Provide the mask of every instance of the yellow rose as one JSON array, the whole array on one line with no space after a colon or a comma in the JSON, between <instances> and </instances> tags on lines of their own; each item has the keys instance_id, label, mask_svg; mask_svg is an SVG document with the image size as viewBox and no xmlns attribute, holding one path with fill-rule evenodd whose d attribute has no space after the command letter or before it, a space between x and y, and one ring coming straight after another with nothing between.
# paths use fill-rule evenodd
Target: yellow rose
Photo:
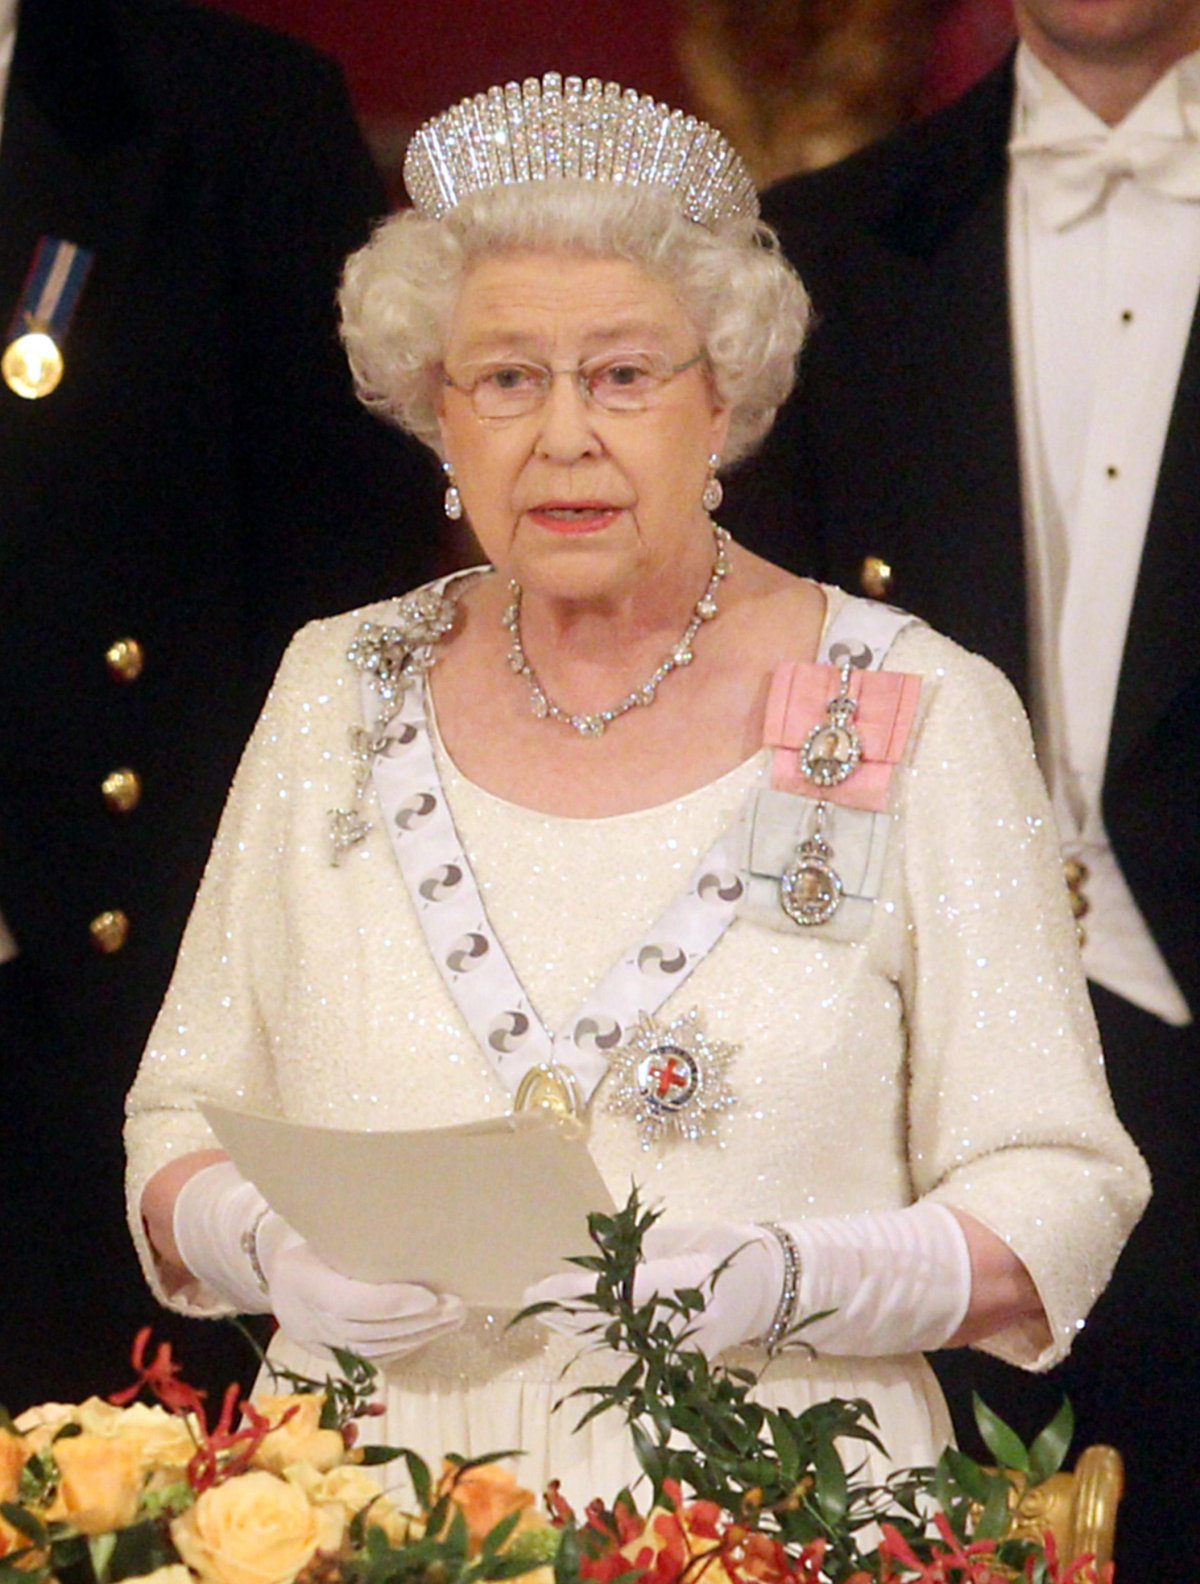
<instances>
[{"instance_id":1,"label":"yellow rose","mask_svg":"<svg viewBox=\"0 0 1200 1584\"><path fill-rule=\"evenodd\" d=\"M184 1470L197 1449L197 1432L185 1417L170 1412L158 1405L136 1403L126 1408L119 1408L99 1398L91 1398L79 1406L75 1418L84 1430L112 1440L128 1441L138 1447L144 1471Z\"/></svg>"},{"instance_id":2,"label":"yellow rose","mask_svg":"<svg viewBox=\"0 0 1200 1584\"><path fill-rule=\"evenodd\" d=\"M368 1509L367 1523L382 1529L391 1545L399 1545L422 1537L424 1529L421 1521L398 1510L382 1493L379 1479L361 1466L346 1464L322 1473L306 1463L289 1466L285 1471L285 1478L302 1490L314 1505L323 1506L335 1505L341 1509L347 1522Z\"/></svg>"},{"instance_id":3,"label":"yellow rose","mask_svg":"<svg viewBox=\"0 0 1200 1584\"><path fill-rule=\"evenodd\" d=\"M14 1427L22 1436L25 1442L27 1456L38 1455L48 1447L57 1431L73 1421L78 1410L74 1404L46 1403L27 1409L14 1420Z\"/></svg>"},{"instance_id":4,"label":"yellow rose","mask_svg":"<svg viewBox=\"0 0 1200 1584\"><path fill-rule=\"evenodd\" d=\"M52 1450L60 1472L57 1494L47 1517L71 1523L81 1534L96 1535L126 1527L134 1521L143 1480L143 1467L138 1445L85 1432L75 1436L64 1437L55 1442Z\"/></svg>"},{"instance_id":5,"label":"yellow rose","mask_svg":"<svg viewBox=\"0 0 1200 1584\"><path fill-rule=\"evenodd\" d=\"M345 1525L338 1509L314 1507L299 1488L264 1470L254 1470L206 1490L193 1506L173 1521L169 1532L182 1560L208 1584L290 1584L318 1551L334 1552L340 1547Z\"/></svg>"},{"instance_id":6,"label":"yellow rose","mask_svg":"<svg viewBox=\"0 0 1200 1584\"><path fill-rule=\"evenodd\" d=\"M318 1470L328 1470L346 1462L346 1447L341 1431L320 1428L319 1422L325 1399L324 1393L295 1395L265 1395L254 1399L253 1406L275 1426L256 1451L253 1461L256 1466L278 1474L294 1463L308 1463ZM280 1422L293 1407L295 1412L286 1424Z\"/></svg>"},{"instance_id":7,"label":"yellow rose","mask_svg":"<svg viewBox=\"0 0 1200 1584\"><path fill-rule=\"evenodd\" d=\"M72 1420L78 1411L77 1405L54 1402L47 1402L31 1406L14 1418L14 1427L22 1434L47 1425L60 1426Z\"/></svg>"},{"instance_id":8,"label":"yellow rose","mask_svg":"<svg viewBox=\"0 0 1200 1584\"><path fill-rule=\"evenodd\" d=\"M0 1501L14 1502L17 1498L21 1473L29 1451L22 1438L5 1429L0 1428Z\"/></svg>"}]
</instances>

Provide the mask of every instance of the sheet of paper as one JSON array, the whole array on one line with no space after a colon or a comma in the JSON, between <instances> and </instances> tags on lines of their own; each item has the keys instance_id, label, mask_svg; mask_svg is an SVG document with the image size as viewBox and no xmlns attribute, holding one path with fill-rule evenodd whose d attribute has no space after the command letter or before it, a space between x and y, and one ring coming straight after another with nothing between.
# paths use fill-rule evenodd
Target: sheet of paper
<instances>
[{"instance_id":1,"label":"sheet of paper","mask_svg":"<svg viewBox=\"0 0 1200 1584\"><path fill-rule=\"evenodd\" d=\"M457 1294L471 1305L511 1309L520 1307L526 1285L560 1268L564 1257L590 1252L586 1221L590 1211L612 1212L613 1203L579 1129L538 1111L432 1130L363 1132L301 1125L203 1102L200 1109L239 1169L326 1262L346 1276L368 1281L406 1280Z\"/></svg>"}]
</instances>

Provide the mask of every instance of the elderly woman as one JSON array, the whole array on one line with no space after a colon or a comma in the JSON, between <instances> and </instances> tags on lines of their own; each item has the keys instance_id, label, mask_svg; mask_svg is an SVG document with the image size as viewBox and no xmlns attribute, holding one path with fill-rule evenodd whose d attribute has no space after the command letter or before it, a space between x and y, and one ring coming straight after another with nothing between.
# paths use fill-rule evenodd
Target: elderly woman
<instances>
[{"instance_id":1,"label":"elderly woman","mask_svg":"<svg viewBox=\"0 0 1200 1584\"><path fill-rule=\"evenodd\" d=\"M664 1211L640 1277L644 1293L697 1282L737 1251L712 1293L696 1340L710 1355L761 1362L798 1315L832 1311L805 1334L818 1352L782 1351L759 1389L796 1409L831 1394L870 1398L894 1463L933 1460L950 1428L923 1350L973 1343L1036 1370L1064 1355L1146 1199L1146 1173L1110 1107L1041 784L1019 704L998 672L903 614L788 575L736 546L714 521L723 469L758 442L788 390L808 311L803 289L761 227L746 172L718 135L629 92L552 76L466 102L417 133L405 172L417 208L385 223L346 269L344 335L362 398L428 442L444 462L447 516L466 515L490 563L399 600L307 627L293 642L239 771L168 997L129 1101L130 1215L150 1282L164 1300L193 1314L273 1310L279 1360L320 1373L329 1345L351 1346L379 1361L388 1386L381 1438L435 1455L522 1446L528 1483L558 1475L584 1499L630 1477L626 1435L605 1417L573 1436L571 1414L550 1415L574 1342L411 1283L359 1283L330 1270L218 1151L196 1105L207 1098L314 1124L369 1130L465 1122L548 1101L586 1117L591 1152L618 1201L634 1179ZM437 1182L395 1183L414 1215L438 1217ZM549 1273L534 1297L578 1290L573 1277Z\"/></svg>"}]
</instances>

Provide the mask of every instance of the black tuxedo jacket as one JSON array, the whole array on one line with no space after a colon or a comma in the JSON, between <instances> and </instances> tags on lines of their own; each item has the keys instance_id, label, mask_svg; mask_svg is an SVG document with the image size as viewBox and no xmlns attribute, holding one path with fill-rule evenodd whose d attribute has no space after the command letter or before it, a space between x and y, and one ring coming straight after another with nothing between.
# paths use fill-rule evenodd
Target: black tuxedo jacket
<instances>
[{"instance_id":1,"label":"black tuxedo jacket","mask_svg":"<svg viewBox=\"0 0 1200 1584\"><path fill-rule=\"evenodd\" d=\"M401 590L431 574L439 513L435 468L416 446L357 407L336 335L334 297L341 262L387 206L384 192L355 127L338 70L309 49L209 11L160 0L22 0L0 150L0 331L10 323L39 236L63 238L93 249L95 260L65 345L66 376L52 396L29 402L0 388L0 904L22 952L0 974L0 1238L12 1241L0 1269L27 1272L28 1310L0 1303L0 1397L108 1388L127 1353L131 1319L154 1316L127 1249L120 1186L122 1101L159 1002L237 757L288 634L307 619ZM129 813L110 812L100 792L107 775L128 767L142 779L142 803ZM138 680L118 681L105 663L109 645L128 636L142 644L146 663ZM89 922L118 909L130 920L127 944L106 956L94 947ZM75 1339L41 1375L25 1327Z\"/></svg>"},{"instance_id":2,"label":"black tuxedo jacket","mask_svg":"<svg viewBox=\"0 0 1200 1584\"><path fill-rule=\"evenodd\" d=\"M785 182L766 194L764 209L813 296L816 319L797 389L761 454L732 482L727 520L739 537L775 560L859 591L864 557L879 556L892 567L891 599L1000 665L1027 694L1026 603L1006 253L1006 154L1013 90L1011 59L948 110L834 167ZM1143 556L1123 659L1103 795L1105 820L1125 876L1194 1012L1200 1014L1200 652L1191 633L1200 527L1200 329L1194 325L1182 370Z\"/></svg>"}]
</instances>

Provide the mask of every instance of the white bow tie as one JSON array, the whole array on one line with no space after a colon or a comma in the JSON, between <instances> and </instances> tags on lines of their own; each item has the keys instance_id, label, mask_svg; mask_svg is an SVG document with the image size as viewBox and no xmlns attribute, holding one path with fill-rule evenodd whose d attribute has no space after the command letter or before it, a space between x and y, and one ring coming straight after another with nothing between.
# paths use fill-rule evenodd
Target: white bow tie
<instances>
[{"instance_id":1,"label":"white bow tie","mask_svg":"<svg viewBox=\"0 0 1200 1584\"><path fill-rule=\"evenodd\" d=\"M1181 199L1200 199L1200 141L1148 132L1118 129L1108 134L1083 135L1067 140L1048 142L1029 137L1014 137L1009 150L1015 172L1023 183L1039 220L1053 229L1062 229L1091 212L1103 200L1114 180L1128 176L1164 196Z\"/></svg>"}]
</instances>

